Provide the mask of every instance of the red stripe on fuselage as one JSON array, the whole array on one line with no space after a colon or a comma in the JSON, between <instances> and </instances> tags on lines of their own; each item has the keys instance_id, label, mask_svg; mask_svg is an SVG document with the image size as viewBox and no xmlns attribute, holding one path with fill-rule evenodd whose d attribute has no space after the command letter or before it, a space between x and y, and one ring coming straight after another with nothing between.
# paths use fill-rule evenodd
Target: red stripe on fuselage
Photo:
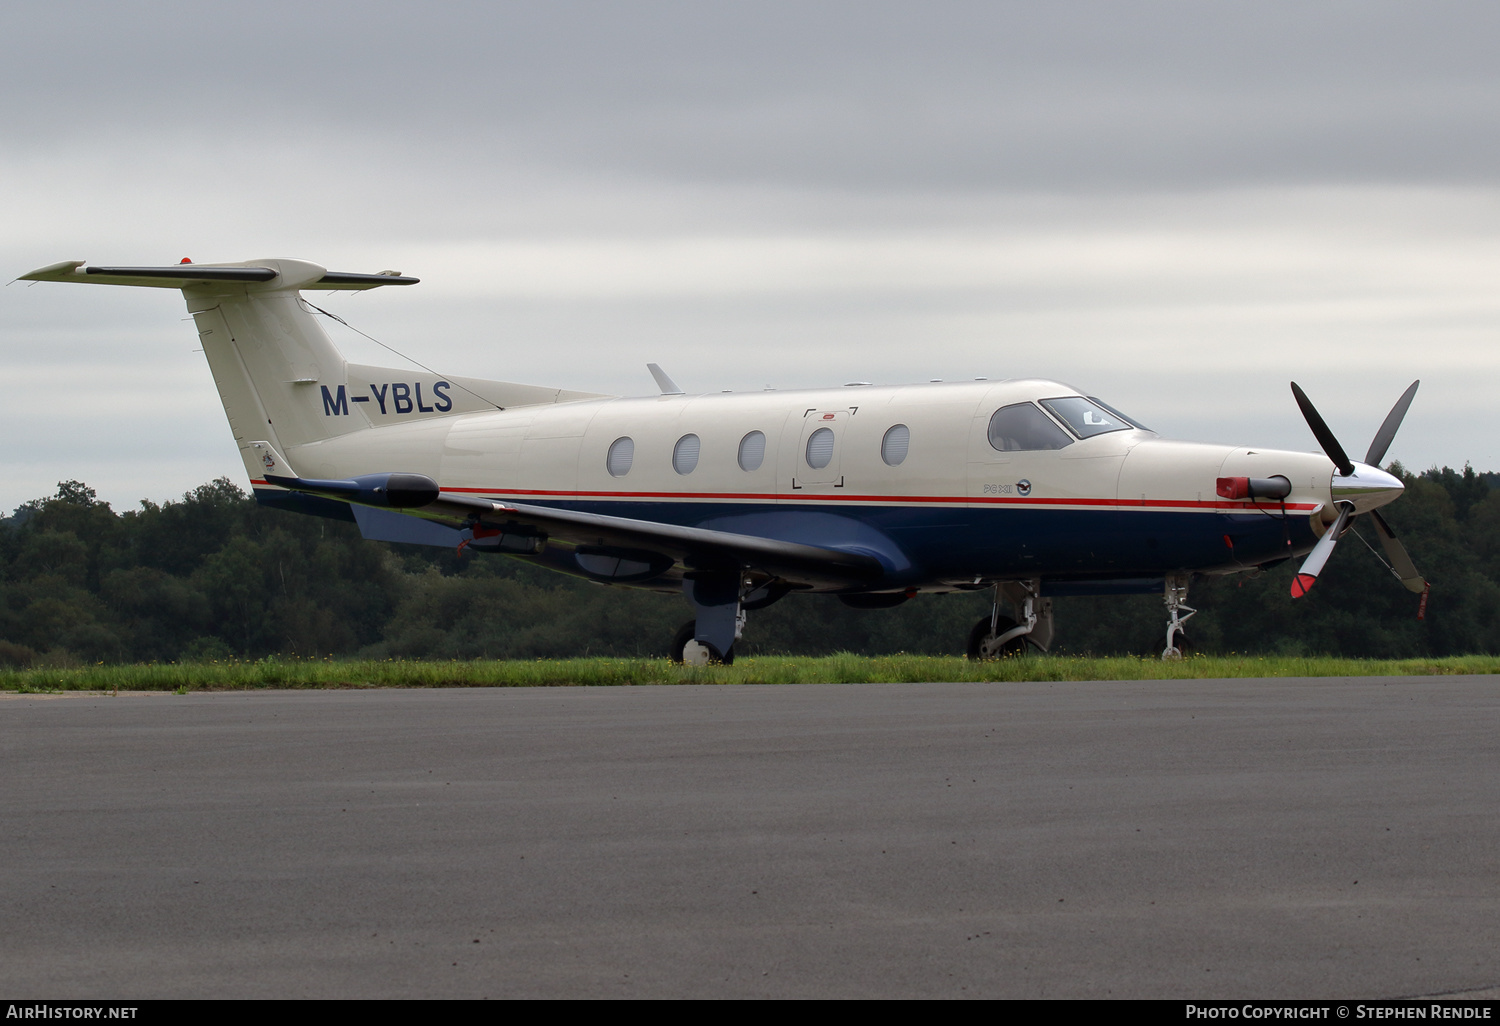
<instances>
[{"instance_id":1,"label":"red stripe on fuselage","mask_svg":"<svg viewBox=\"0 0 1500 1026\"><path fill-rule=\"evenodd\" d=\"M615 491L556 491L509 489L443 488L445 492L493 495L548 497L558 499L689 499L731 501L825 501L893 504L910 503L1071 506L1134 508L1184 507L1199 509L1280 511L1281 503L1262 504L1239 501L1205 500L1137 499L1127 500L1075 497L1018 497L887 495L867 495L824 492L750 493L631 492ZM1317 508L1317 503L1286 503L1286 510L1311 511Z\"/></svg>"},{"instance_id":2,"label":"red stripe on fuselage","mask_svg":"<svg viewBox=\"0 0 1500 1026\"><path fill-rule=\"evenodd\" d=\"M868 495L822 492L810 493L728 493L613 491L564 491L470 488L440 488L443 492L481 495L486 497L519 496L550 498L560 500L593 499L672 499L681 500L834 502L896 504L967 504L1041 506L1080 506L1121 508L1182 508L1227 511L1279 511L1283 504L1216 500L1131 499L1076 498L889 495ZM1287 511L1311 511L1317 509L1317 503L1285 503ZM251 485L268 486L266 481L254 478Z\"/></svg>"}]
</instances>

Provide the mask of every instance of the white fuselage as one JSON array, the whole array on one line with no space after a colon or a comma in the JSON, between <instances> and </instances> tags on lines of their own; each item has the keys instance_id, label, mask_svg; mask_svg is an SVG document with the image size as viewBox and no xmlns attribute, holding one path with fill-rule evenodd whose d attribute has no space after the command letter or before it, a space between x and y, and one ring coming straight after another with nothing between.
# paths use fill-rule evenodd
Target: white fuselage
<instances>
[{"instance_id":1,"label":"white fuselage","mask_svg":"<svg viewBox=\"0 0 1500 1026\"><path fill-rule=\"evenodd\" d=\"M1021 380L584 400L402 422L391 412L372 430L339 435L291 449L287 454L303 477L338 478L392 471L426 474L448 492L596 510L637 518L774 533L778 512L835 516L881 534L927 587L977 575L1121 576L1184 569L1232 571L1309 548L1330 518L1332 464L1323 455L1171 441L1141 429L1103 433L1053 450L1001 452L990 443L987 426L994 411L1010 404L1081 394L1059 381ZM1224 500L1214 492L1218 477L1277 477L1293 484L1284 504ZM835 440L825 467L811 467L806 451L812 431L830 428ZM883 456L882 441L898 425L907 428L908 448L898 463ZM741 443L754 431L764 435L764 456L757 466L742 466ZM696 462L685 472L673 451L689 435L698 437ZM610 463L611 445L629 439L629 467ZM1192 544L1180 546L1183 525L1191 525Z\"/></svg>"}]
</instances>

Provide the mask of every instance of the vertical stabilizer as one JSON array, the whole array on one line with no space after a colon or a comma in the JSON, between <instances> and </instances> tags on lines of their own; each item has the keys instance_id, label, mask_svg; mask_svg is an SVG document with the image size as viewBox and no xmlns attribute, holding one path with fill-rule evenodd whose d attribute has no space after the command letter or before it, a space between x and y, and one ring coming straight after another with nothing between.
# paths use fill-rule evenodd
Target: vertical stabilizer
<instances>
[{"instance_id":1,"label":"vertical stabilizer","mask_svg":"<svg viewBox=\"0 0 1500 1026\"><path fill-rule=\"evenodd\" d=\"M267 446L294 458L296 448L356 432L459 414L597 398L597 394L400 369L348 364L301 296L300 290L363 290L385 286L417 284L418 280L389 270L373 274L334 272L308 261L273 259L228 263L151 266L87 266L85 261L62 261L19 276L20 280L64 282L181 289L192 315L244 465L252 481L264 479L263 457Z\"/></svg>"},{"instance_id":2,"label":"vertical stabilizer","mask_svg":"<svg viewBox=\"0 0 1500 1026\"><path fill-rule=\"evenodd\" d=\"M207 282L183 289L238 447L252 480L264 476L259 454L250 441L265 438L283 452L307 443L368 427L360 418L324 415L321 393L340 394L346 378L346 361L300 298L297 288L323 278L326 269L307 262L257 261L259 265L275 266L279 273L273 288Z\"/></svg>"}]
</instances>

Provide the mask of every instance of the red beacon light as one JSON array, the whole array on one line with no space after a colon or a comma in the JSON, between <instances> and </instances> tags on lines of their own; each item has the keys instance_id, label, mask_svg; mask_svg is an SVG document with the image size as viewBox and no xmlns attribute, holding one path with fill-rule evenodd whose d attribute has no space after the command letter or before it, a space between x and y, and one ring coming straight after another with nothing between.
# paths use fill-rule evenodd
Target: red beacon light
<instances>
[{"instance_id":1,"label":"red beacon light","mask_svg":"<svg viewBox=\"0 0 1500 1026\"><path fill-rule=\"evenodd\" d=\"M194 262L188 257L184 257L180 260L180 264L191 264Z\"/></svg>"},{"instance_id":2,"label":"red beacon light","mask_svg":"<svg viewBox=\"0 0 1500 1026\"><path fill-rule=\"evenodd\" d=\"M1221 498L1235 500L1250 498L1250 479L1246 477L1221 477L1217 479L1217 493Z\"/></svg>"},{"instance_id":3,"label":"red beacon light","mask_svg":"<svg viewBox=\"0 0 1500 1026\"><path fill-rule=\"evenodd\" d=\"M1222 498L1232 500L1257 499L1283 499L1290 494L1291 486L1290 480L1282 475L1266 479L1254 479L1246 477L1219 477L1216 482L1216 492Z\"/></svg>"}]
</instances>

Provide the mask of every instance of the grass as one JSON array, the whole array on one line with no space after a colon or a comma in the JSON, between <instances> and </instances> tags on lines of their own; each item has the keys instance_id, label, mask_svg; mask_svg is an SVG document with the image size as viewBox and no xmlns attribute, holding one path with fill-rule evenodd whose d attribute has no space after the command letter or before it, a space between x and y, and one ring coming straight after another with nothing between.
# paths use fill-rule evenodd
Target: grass
<instances>
[{"instance_id":1,"label":"grass","mask_svg":"<svg viewBox=\"0 0 1500 1026\"><path fill-rule=\"evenodd\" d=\"M579 686L619 686L673 684L784 684L805 683L988 682L1500 674L1500 656L1472 656L1402 660L1373 660L1318 657L1194 656L1175 662L1133 657L1030 656L976 664L961 658L904 655L867 657L844 653L826 657L748 657L728 667L685 667L660 659L491 660L467 662L266 660L134 665L100 665L71 669L0 670L0 690L16 693L52 693L70 691L199 691L280 688L389 688Z\"/></svg>"}]
</instances>

